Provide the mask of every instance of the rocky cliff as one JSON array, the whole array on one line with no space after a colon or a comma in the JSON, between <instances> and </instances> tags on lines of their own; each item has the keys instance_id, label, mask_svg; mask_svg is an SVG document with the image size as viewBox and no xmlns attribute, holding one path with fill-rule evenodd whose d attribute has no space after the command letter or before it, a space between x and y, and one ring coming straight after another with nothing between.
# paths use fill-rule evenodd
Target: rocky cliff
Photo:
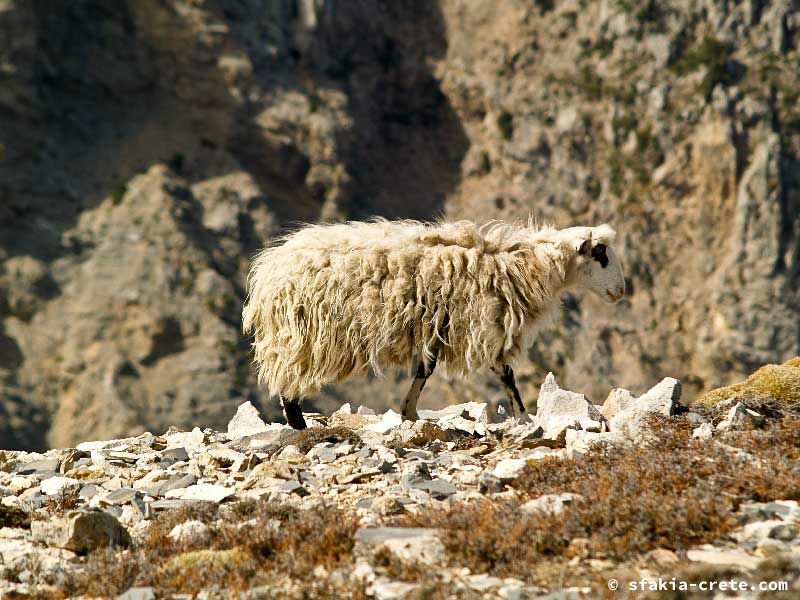
<instances>
[{"instance_id":1,"label":"rocky cliff","mask_svg":"<svg viewBox=\"0 0 800 600\"><path fill-rule=\"evenodd\" d=\"M268 239L296 221L370 217L526 218L530 213L560 225L610 222L617 228L629 278L627 300L614 308L570 295L561 326L543 334L518 369L523 394L530 399L544 372L554 370L565 383L599 401L622 381L638 394L666 374L683 379L686 398L800 351L800 82L797 4L789 1L553 2L272 0L147 0L132 2L0 0L0 447L67 446L80 439L132 435L173 425L224 425L229 408L249 399L275 417L278 408L257 389L238 324L249 257ZM348 398L384 409L401 396L402 374L330 388L315 404L324 411ZM499 396L489 377L460 382L437 374L422 405Z\"/></svg>"}]
</instances>

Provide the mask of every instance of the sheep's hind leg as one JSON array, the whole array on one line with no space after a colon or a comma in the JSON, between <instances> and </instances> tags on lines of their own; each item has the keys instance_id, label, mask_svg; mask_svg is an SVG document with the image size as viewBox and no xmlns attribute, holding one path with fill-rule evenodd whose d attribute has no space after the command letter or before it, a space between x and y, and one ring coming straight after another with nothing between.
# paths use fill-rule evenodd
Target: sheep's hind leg
<instances>
[{"instance_id":1,"label":"sheep's hind leg","mask_svg":"<svg viewBox=\"0 0 800 600\"><path fill-rule=\"evenodd\" d=\"M505 364L501 367L493 367L492 370L499 378L506 394L509 400L512 418L516 418L516 408L518 408L521 416L526 414L526 410L522 401L520 394L516 385L513 371L509 365Z\"/></svg>"},{"instance_id":2,"label":"sheep's hind leg","mask_svg":"<svg viewBox=\"0 0 800 600\"><path fill-rule=\"evenodd\" d=\"M427 364L422 359L418 363L415 378L402 404L402 415L404 419L414 421L418 420L419 416L417 412L417 403L421 392L428 378L432 373L436 365L439 351L435 351L432 359Z\"/></svg>"},{"instance_id":3,"label":"sheep's hind leg","mask_svg":"<svg viewBox=\"0 0 800 600\"><path fill-rule=\"evenodd\" d=\"M281 402L285 416L289 425L295 429L301 430L308 428L302 414L300 399L296 398L288 399L281 396Z\"/></svg>"}]
</instances>

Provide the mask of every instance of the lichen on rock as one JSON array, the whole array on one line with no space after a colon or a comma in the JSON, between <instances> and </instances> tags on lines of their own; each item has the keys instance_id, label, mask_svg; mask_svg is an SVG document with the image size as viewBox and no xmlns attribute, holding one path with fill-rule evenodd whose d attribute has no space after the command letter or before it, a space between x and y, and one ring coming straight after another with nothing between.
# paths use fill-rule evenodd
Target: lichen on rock
<instances>
[{"instance_id":1,"label":"lichen on rock","mask_svg":"<svg viewBox=\"0 0 800 600\"><path fill-rule=\"evenodd\" d=\"M743 382L715 389L705 393L696 399L696 403L700 405L713 405L732 398L750 399L759 398L773 398L779 401L800 404L800 357L796 357L780 365L770 363L760 368L752 374Z\"/></svg>"}]
</instances>

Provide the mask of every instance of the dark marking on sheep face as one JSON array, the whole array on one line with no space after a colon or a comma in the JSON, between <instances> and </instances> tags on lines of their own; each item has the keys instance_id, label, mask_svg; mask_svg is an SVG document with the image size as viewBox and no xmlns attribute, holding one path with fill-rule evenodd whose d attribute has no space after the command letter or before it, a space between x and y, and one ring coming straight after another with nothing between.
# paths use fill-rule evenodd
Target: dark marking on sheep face
<instances>
[{"instance_id":1,"label":"dark marking on sheep face","mask_svg":"<svg viewBox=\"0 0 800 600\"><path fill-rule=\"evenodd\" d=\"M593 259L600 263L601 267L604 269L608 266L609 262L606 251L606 244L597 244L591 251L591 255Z\"/></svg>"}]
</instances>

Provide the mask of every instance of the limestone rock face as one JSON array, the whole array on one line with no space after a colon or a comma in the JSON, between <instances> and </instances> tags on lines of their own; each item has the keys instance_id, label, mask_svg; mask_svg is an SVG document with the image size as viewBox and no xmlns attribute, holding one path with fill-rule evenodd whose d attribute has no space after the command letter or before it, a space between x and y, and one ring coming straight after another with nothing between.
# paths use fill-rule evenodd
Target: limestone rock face
<instances>
[{"instance_id":1,"label":"limestone rock face","mask_svg":"<svg viewBox=\"0 0 800 600\"><path fill-rule=\"evenodd\" d=\"M523 398L531 403L546 372L595 401L622 384L638 396L667 372L682 380L687 402L705 390L741 380L757 367L800 354L800 122L797 18L788 2L669 1L648 12L631 3L522 3L511 0L441 0L419 3L295 2L131 2L111 13L100 0L80 0L51 6L22 0L0 0L0 425L0 448L34 449L181 427L224 427L232 409L249 399L267 421L280 417L279 404L258 390L239 320L250 256L294 222L382 216L420 218L527 219L530 214L558 225L612 223L628 278L627 299L611 307L583 294L566 294L562 320L541 332L515 369ZM405 374L391 372L386 378L340 383L315 398L313 409L327 414L346 401L395 410L407 384ZM499 396L489 374L457 381L437 372L426 387L421 410Z\"/></svg>"}]
</instances>

